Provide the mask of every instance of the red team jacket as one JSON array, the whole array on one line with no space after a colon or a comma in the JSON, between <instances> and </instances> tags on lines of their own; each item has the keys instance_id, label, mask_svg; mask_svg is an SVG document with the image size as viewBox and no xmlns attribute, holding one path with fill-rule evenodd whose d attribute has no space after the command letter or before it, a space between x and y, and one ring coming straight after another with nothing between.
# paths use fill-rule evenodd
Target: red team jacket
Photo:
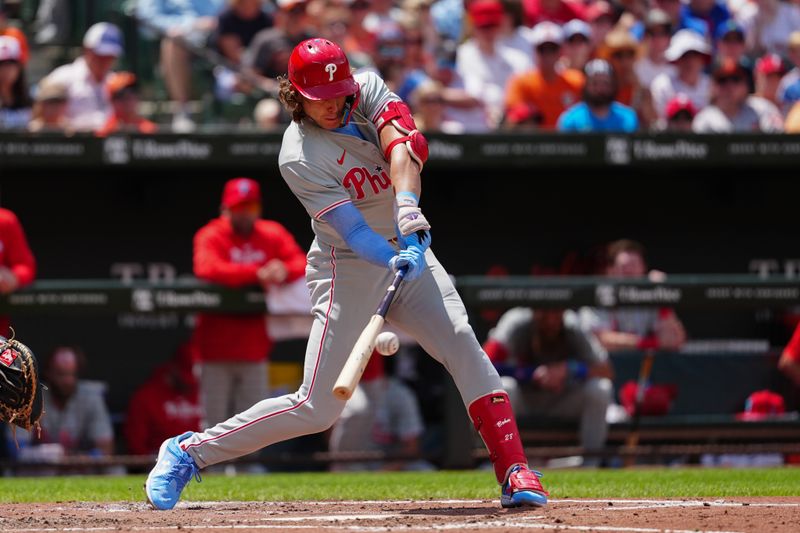
<instances>
[{"instance_id":1,"label":"red team jacket","mask_svg":"<svg viewBox=\"0 0 800 533\"><path fill-rule=\"evenodd\" d=\"M228 220L221 217L211 221L197 232L194 239L194 274L200 279L234 288L258 284L257 270L272 258L282 259L288 271L286 282L292 282L305 274L306 256L290 233L276 221L258 220L251 236L245 239L235 234ZM267 333L264 315L199 314L192 341L198 350L200 360L206 362L260 362L267 358L272 348L272 342Z\"/></svg>"},{"instance_id":2,"label":"red team jacket","mask_svg":"<svg viewBox=\"0 0 800 533\"><path fill-rule=\"evenodd\" d=\"M36 263L19 220L12 212L6 209L0 208L0 265L7 267L16 275L20 288L33 282L36 272ZM8 328L10 322L8 316L0 316L0 335L6 336L10 334Z\"/></svg>"}]
</instances>

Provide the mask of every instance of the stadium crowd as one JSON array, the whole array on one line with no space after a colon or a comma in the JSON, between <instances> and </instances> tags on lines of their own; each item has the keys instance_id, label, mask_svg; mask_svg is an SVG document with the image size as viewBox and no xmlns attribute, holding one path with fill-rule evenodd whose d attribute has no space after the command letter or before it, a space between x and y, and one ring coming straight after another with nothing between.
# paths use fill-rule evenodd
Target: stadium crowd
<instances>
[{"instance_id":1,"label":"stadium crowd","mask_svg":"<svg viewBox=\"0 0 800 533\"><path fill-rule=\"evenodd\" d=\"M800 132L800 3L796 0L279 0L137 0L118 12L118 20L134 20L132 35L125 35L116 24L100 21L89 28L73 61L35 78L27 72L40 47L57 43L65 18L53 14L65 9L63 0L40 2L33 25L15 20L20 1L0 0L0 129L43 131L93 131L104 136L120 129L150 133L159 129L188 132L211 120L191 106L204 92L220 105L246 97L250 110L248 123L264 129L279 128L289 120L275 98L278 76L285 73L290 49L309 36L322 36L343 45L353 67L377 69L393 91L410 103L422 130L450 133L486 133L499 130L601 131ZM171 117L143 117L136 72L126 72L125 43L156 42L149 70L154 71L157 62ZM209 69L209 87L198 87L196 70Z\"/></svg>"}]
</instances>

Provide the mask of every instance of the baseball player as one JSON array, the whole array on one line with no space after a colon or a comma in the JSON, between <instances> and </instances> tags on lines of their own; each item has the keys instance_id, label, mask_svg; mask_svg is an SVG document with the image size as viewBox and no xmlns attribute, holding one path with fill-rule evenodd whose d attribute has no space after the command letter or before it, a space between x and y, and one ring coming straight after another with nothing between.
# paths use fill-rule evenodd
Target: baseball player
<instances>
[{"instance_id":1,"label":"baseball player","mask_svg":"<svg viewBox=\"0 0 800 533\"><path fill-rule=\"evenodd\" d=\"M410 335L451 373L470 416L487 447L501 490L502 507L542 506L548 498L536 473L528 468L508 395L503 391L499 377L468 324L467 313L449 277L430 248L430 225L419 208L420 172L427 157L427 143L416 128L409 109L374 72L351 73L348 61L338 44L322 39L309 39L295 46L289 61L288 78L280 80L281 100L294 119L285 132L279 160L281 174L311 217L316 237L307 255L306 277L312 300L314 321L307 346L303 384L296 393L264 400L228 420L197 434L188 432L165 441L145 486L148 500L157 509L169 509L175 506L185 485L201 468L239 457L279 441L328 429L336 420L346 403L333 396L332 387L359 335L397 270L408 270L386 318L389 323Z\"/></svg>"}]
</instances>

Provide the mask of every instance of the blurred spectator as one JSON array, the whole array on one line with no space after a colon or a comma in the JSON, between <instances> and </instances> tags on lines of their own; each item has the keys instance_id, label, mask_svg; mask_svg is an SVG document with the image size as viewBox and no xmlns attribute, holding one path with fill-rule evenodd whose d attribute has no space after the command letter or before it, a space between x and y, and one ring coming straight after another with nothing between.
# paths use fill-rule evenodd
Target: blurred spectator
<instances>
[{"instance_id":1,"label":"blurred spectator","mask_svg":"<svg viewBox=\"0 0 800 533\"><path fill-rule=\"evenodd\" d=\"M438 48L435 54L430 60L428 70L432 81L441 84L442 90L440 94L442 102L442 120L441 127L449 133L484 133L490 131L489 117L482 100L467 91L463 80L456 70L456 44L445 40Z\"/></svg>"},{"instance_id":2,"label":"blurred spectator","mask_svg":"<svg viewBox=\"0 0 800 533\"><path fill-rule=\"evenodd\" d=\"M196 234L194 240L194 274L202 280L231 287L261 285L265 290L297 280L304 274L306 262L305 255L289 232L277 222L261 219L261 192L257 182L248 178L234 178L225 184L221 204L221 215L204 226ZM272 341L268 335L264 315L229 315L204 313L198 314L192 342L197 347L201 370L201 397L206 419L203 425L207 427L226 420L232 413L240 412L267 397L267 360L272 348Z\"/></svg>"},{"instance_id":3,"label":"blurred spectator","mask_svg":"<svg viewBox=\"0 0 800 533\"><path fill-rule=\"evenodd\" d=\"M675 73L662 73L653 80L650 90L655 111L659 117L664 117L667 102L680 93L687 95L697 109L701 109L707 105L710 100L711 82L710 77L702 71L710 61L710 48L706 41L698 34L691 30L685 29L677 32L671 39L670 44L665 54L665 58L677 67Z\"/></svg>"},{"instance_id":4,"label":"blurred spectator","mask_svg":"<svg viewBox=\"0 0 800 533\"><path fill-rule=\"evenodd\" d=\"M746 68L730 60L726 60L715 64L712 70L714 99L712 104L699 111L693 122L693 131L700 133L766 132L783 132L783 119L777 108L770 102L763 98L749 94L746 73Z\"/></svg>"},{"instance_id":5,"label":"blurred spectator","mask_svg":"<svg viewBox=\"0 0 800 533\"><path fill-rule=\"evenodd\" d=\"M498 125L502 116L506 87L513 76L531 68L531 55L526 56L518 50L504 46L498 43L499 30L505 13L502 5L498 0L476 0L469 4L468 10L474 25L474 35L458 47L456 59L456 71L463 80L465 90L472 96L482 101L488 114L488 122L493 129Z\"/></svg>"},{"instance_id":6,"label":"blurred spectator","mask_svg":"<svg viewBox=\"0 0 800 533\"><path fill-rule=\"evenodd\" d=\"M533 49L530 38L530 34L531 28L525 25L523 9L521 2L514 0L501 0L505 12L500 27L498 43L518 50L528 57L531 56Z\"/></svg>"},{"instance_id":7,"label":"blurred spectator","mask_svg":"<svg viewBox=\"0 0 800 533\"><path fill-rule=\"evenodd\" d=\"M756 61L755 70L755 95L765 99L772 103L773 105L780 106L777 97L777 91L781 80L788 70L784 61L778 54L770 53L763 56Z\"/></svg>"},{"instance_id":8,"label":"blurred spectator","mask_svg":"<svg viewBox=\"0 0 800 533\"><path fill-rule=\"evenodd\" d=\"M616 21L616 14L610 3L604 0L597 0L589 6L586 12L585 20L590 23L592 34L592 41L593 49L599 48L605 40L606 35L611 31Z\"/></svg>"},{"instance_id":9,"label":"blurred spectator","mask_svg":"<svg viewBox=\"0 0 800 533\"><path fill-rule=\"evenodd\" d=\"M580 444L588 451L603 449L607 435L606 411L613 398L612 371L607 352L593 336L583 331L574 312L555 309L534 309L517 307L504 313L490 333L483 348L501 375L503 387L509 395L514 412L521 416L539 415L560 417L580 420ZM583 465L594 465L599 461L585 460Z\"/></svg>"},{"instance_id":10,"label":"blurred spectator","mask_svg":"<svg viewBox=\"0 0 800 533\"><path fill-rule=\"evenodd\" d=\"M35 33L34 39L37 44L42 45L67 45L71 35L72 19L69 0L41 0L38 5L33 26Z\"/></svg>"},{"instance_id":11,"label":"blurred spectator","mask_svg":"<svg viewBox=\"0 0 800 533\"><path fill-rule=\"evenodd\" d=\"M103 21L90 27L83 38L83 54L72 63L58 67L46 77L49 82L61 84L66 87L68 92L67 121L69 128L79 131L95 131L104 125L110 115L111 109L110 101L105 85L114 63L123 52L122 34L117 26Z\"/></svg>"},{"instance_id":12,"label":"blurred spectator","mask_svg":"<svg viewBox=\"0 0 800 533\"><path fill-rule=\"evenodd\" d=\"M542 113L535 105L531 104L520 103L512 106L507 109L505 117L505 126L509 129L520 131L531 131L540 129L543 119Z\"/></svg>"},{"instance_id":13,"label":"blurred spectator","mask_svg":"<svg viewBox=\"0 0 800 533\"><path fill-rule=\"evenodd\" d=\"M753 92L755 89L755 79L753 71L753 64L746 52L744 28L735 19L731 18L717 28L715 43L716 50L715 59L722 60L728 59L741 65L747 67L748 85Z\"/></svg>"},{"instance_id":14,"label":"blurred spectator","mask_svg":"<svg viewBox=\"0 0 800 533\"><path fill-rule=\"evenodd\" d=\"M25 129L31 117L32 102L29 95L24 66L21 61L21 50L18 42L15 38L7 36L0 36L0 130L7 129Z\"/></svg>"},{"instance_id":15,"label":"blurred spectator","mask_svg":"<svg viewBox=\"0 0 800 533\"><path fill-rule=\"evenodd\" d=\"M7 295L33 282L36 274L36 264L35 259L27 241L22 225L14 213L8 209L0 208L0 294ZM8 316L0 316L0 336L10 337Z\"/></svg>"},{"instance_id":16,"label":"blurred spectator","mask_svg":"<svg viewBox=\"0 0 800 533\"><path fill-rule=\"evenodd\" d=\"M656 118L648 88L640 85L638 76L635 70L636 60L639 53L639 44L628 30L619 28L608 33L602 46L598 52L598 57L605 59L610 63L615 73L617 90L616 100L624 105L632 107L636 112L643 127L647 128Z\"/></svg>"},{"instance_id":17,"label":"blurred spectator","mask_svg":"<svg viewBox=\"0 0 800 533\"><path fill-rule=\"evenodd\" d=\"M593 332L604 347L609 351L645 349L652 348L672 351L680 349L686 340L686 333L683 325L672 309L666 308L659 309L651 308L626 307L609 309L583 308L580 313L583 328ZM655 282L662 281L666 278L663 272L653 270L648 272L645 256L644 247L639 243L625 238L608 244L606 275L612 278L647 278Z\"/></svg>"},{"instance_id":18,"label":"blurred spectator","mask_svg":"<svg viewBox=\"0 0 800 533\"><path fill-rule=\"evenodd\" d=\"M354 0L344 3L349 12L350 17L347 31L345 35L337 41L345 52L352 66L365 66L372 63L371 57L376 51L376 35L365 28L364 21L370 11L371 5L370 0ZM419 10L421 18L425 24L434 24L430 19L429 4L421 0L415 3L412 9Z\"/></svg>"},{"instance_id":19,"label":"blurred spectator","mask_svg":"<svg viewBox=\"0 0 800 533\"><path fill-rule=\"evenodd\" d=\"M706 38L711 38L716 35L717 28L732 17L724 0L690 0L681 7L681 21L679 29L690 29L698 32Z\"/></svg>"},{"instance_id":20,"label":"blurred spectator","mask_svg":"<svg viewBox=\"0 0 800 533\"><path fill-rule=\"evenodd\" d=\"M800 81L800 30L796 30L790 35L787 45L789 59L794 66L781 80L777 92L777 100L785 113L791 106L792 102L787 99L786 94L789 87Z\"/></svg>"},{"instance_id":21,"label":"blurred spectator","mask_svg":"<svg viewBox=\"0 0 800 533\"><path fill-rule=\"evenodd\" d=\"M88 455L93 457L111 455L114 450L114 436L110 416L104 398L105 389L103 384L79 379L86 366L86 357L80 348L71 346L60 346L55 348L43 365L43 380L48 386L43 392L45 415L41 420L41 438L34 433L31 437L33 444L59 444L65 455Z\"/></svg>"},{"instance_id":22,"label":"blurred spectator","mask_svg":"<svg viewBox=\"0 0 800 533\"><path fill-rule=\"evenodd\" d=\"M271 98L264 98L257 103L254 109L254 123L260 128L267 131L272 131L278 128L281 124L282 108L278 100Z\"/></svg>"},{"instance_id":23,"label":"blurred spectator","mask_svg":"<svg viewBox=\"0 0 800 533\"><path fill-rule=\"evenodd\" d=\"M594 59L587 64L585 70L586 80L583 92L583 101L567 109L560 117L558 121L558 130L568 132L596 132L601 131L634 133L638 128L638 121L636 113L632 108L614 100L617 93L616 76L609 63L601 59Z\"/></svg>"},{"instance_id":24,"label":"blurred spectator","mask_svg":"<svg viewBox=\"0 0 800 533\"><path fill-rule=\"evenodd\" d=\"M795 3L778 0L758 0L745 3L738 13L738 18L744 28L747 39L747 47L751 54L758 55L768 52L783 54L787 53L787 46L791 33L800 29L800 7Z\"/></svg>"},{"instance_id":25,"label":"blurred spectator","mask_svg":"<svg viewBox=\"0 0 800 533\"><path fill-rule=\"evenodd\" d=\"M582 3L571 0L522 0L526 24L532 27L543 21L553 22L562 25L573 19L577 19L586 20L586 14L585 9Z\"/></svg>"},{"instance_id":26,"label":"blurred spectator","mask_svg":"<svg viewBox=\"0 0 800 533\"><path fill-rule=\"evenodd\" d=\"M795 329L790 341L784 349L779 360L778 367L796 386L800 386L800 322ZM794 111L799 108L796 107Z\"/></svg>"},{"instance_id":27,"label":"blurred spectator","mask_svg":"<svg viewBox=\"0 0 800 533\"><path fill-rule=\"evenodd\" d=\"M563 26L564 36L563 55L560 62L563 67L582 71L584 67L591 57L593 52L591 27L585 22L578 19L574 19Z\"/></svg>"},{"instance_id":28,"label":"blurred spectator","mask_svg":"<svg viewBox=\"0 0 800 533\"><path fill-rule=\"evenodd\" d=\"M665 113L666 117L665 129L668 131L677 132L688 133L692 132L692 126L693 120L697 113L697 111L691 100L685 94L679 94L671 99L667 104Z\"/></svg>"},{"instance_id":29,"label":"blurred spectator","mask_svg":"<svg viewBox=\"0 0 800 533\"><path fill-rule=\"evenodd\" d=\"M197 47L206 47L210 37L217 27L217 17L222 11L225 5L225 0L138 0L136 15L147 31L156 30L160 41L160 68L171 99L177 103L177 109L172 122L172 129L179 132L192 131L195 127L189 107L189 102L191 95L191 54L185 43Z\"/></svg>"},{"instance_id":30,"label":"blurred spectator","mask_svg":"<svg viewBox=\"0 0 800 533\"><path fill-rule=\"evenodd\" d=\"M431 7L431 16L435 27L437 31L444 39L458 42L462 42L462 29L464 25L464 21L465 9L463 0L437 0Z\"/></svg>"},{"instance_id":31,"label":"blurred spectator","mask_svg":"<svg viewBox=\"0 0 800 533\"><path fill-rule=\"evenodd\" d=\"M154 133L158 130L156 124L140 116L138 112L139 101L136 76L129 72L118 72L109 75L106 86L112 105L112 113L105 125L97 131L97 136L106 136L115 132L123 131L148 134Z\"/></svg>"},{"instance_id":32,"label":"blurred spectator","mask_svg":"<svg viewBox=\"0 0 800 533\"><path fill-rule=\"evenodd\" d=\"M508 111L520 105L533 106L541 112L542 118L541 127L547 129L554 129L560 115L566 108L579 101L585 78L581 72L573 69L558 70L557 66L564 34L559 26L551 22L541 22L533 30L532 35L536 53L537 68L512 78L508 85L506 107Z\"/></svg>"},{"instance_id":33,"label":"blurred spectator","mask_svg":"<svg viewBox=\"0 0 800 533\"><path fill-rule=\"evenodd\" d=\"M199 385L196 373L196 355L190 343L182 343L170 360L158 366L144 383L138 387L130 399L125 426L125 435L128 453L134 455L157 454L161 443L174 434L189 431L199 431L201 427L202 411L199 398Z\"/></svg>"},{"instance_id":34,"label":"blurred spectator","mask_svg":"<svg viewBox=\"0 0 800 533\"><path fill-rule=\"evenodd\" d=\"M20 58L19 60L23 67L27 64L29 57L29 48L27 39L22 30L9 24L8 18L9 10L9 6L6 0L0 0L0 37L6 36L14 38L18 42L20 50Z\"/></svg>"},{"instance_id":35,"label":"blurred spectator","mask_svg":"<svg viewBox=\"0 0 800 533\"><path fill-rule=\"evenodd\" d=\"M214 45L221 55L237 68L241 67L244 52L258 32L272 26L272 20L262 9L263 0L229 0L229 6L218 17L216 29L212 38ZM216 84L215 93L220 100L227 101L235 92L249 92L251 87L246 80L240 78L226 66L218 65L213 69Z\"/></svg>"},{"instance_id":36,"label":"blurred spectator","mask_svg":"<svg viewBox=\"0 0 800 533\"><path fill-rule=\"evenodd\" d=\"M645 21L642 45L643 53L636 62L634 67L639 83L642 87L649 88L656 77L661 74L675 75L675 67L665 57L665 53L669 46L672 30L671 22L667 13L660 9L653 9L648 14Z\"/></svg>"},{"instance_id":37,"label":"blurred spectator","mask_svg":"<svg viewBox=\"0 0 800 533\"><path fill-rule=\"evenodd\" d=\"M785 122L785 133L800 133L800 99L792 107L787 115Z\"/></svg>"},{"instance_id":38,"label":"blurred spectator","mask_svg":"<svg viewBox=\"0 0 800 533\"><path fill-rule=\"evenodd\" d=\"M378 33L376 37L376 51L373 58L376 67L389 89L397 93L401 88L405 79L407 72L405 65L405 31L401 28L396 28L387 26L384 30Z\"/></svg>"},{"instance_id":39,"label":"blurred spectator","mask_svg":"<svg viewBox=\"0 0 800 533\"><path fill-rule=\"evenodd\" d=\"M32 111L32 118L28 126L29 132L71 132L68 123L67 115L68 97L68 90L65 85L45 78L39 84L36 93Z\"/></svg>"},{"instance_id":40,"label":"blurred spectator","mask_svg":"<svg viewBox=\"0 0 800 533\"><path fill-rule=\"evenodd\" d=\"M385 373L383 356L374 351L358 386L331 430L329 448L331 452L369 452L382 451L386 453L406 454L412 457L421 453L421 440L425 429L418 400L413 391L400 380ZM423 460L412 460L405 461L382 461L333 463L330 468L334 471L391 470L429 470L434 468Z\"/></svg>"},{"instance_id":41,"label":"blurred spectator","mask_svg":"<svg viewBox=\"0 0 800 533\"><path fill-rule=\"evenodd\" d=\"M242 58L243 67L256 76L260 82L260 88L268 92L277 93L278 87L277 77L286 74L289 58L294 47L302 41L312 37L307 31L308 26L307 3L303 0L277 0L278 8L274 15L274 26L258 33L253 39Z\"/></svg>"},{"instance_id":42,"label":"blurred spectator","mask_svg":"<svg viewBox=\"0 0 800 533\"><path fill-rule=\"evenodd\" d=\"M681 28L682 20L682 16L681 12L682 8L682 4L681 0L654 0L653 4L653 8L663 10L668 15L670 22L671 29L673 34ZM698 29L701 33L703 28Z\"/></svg>"}]
</instances>

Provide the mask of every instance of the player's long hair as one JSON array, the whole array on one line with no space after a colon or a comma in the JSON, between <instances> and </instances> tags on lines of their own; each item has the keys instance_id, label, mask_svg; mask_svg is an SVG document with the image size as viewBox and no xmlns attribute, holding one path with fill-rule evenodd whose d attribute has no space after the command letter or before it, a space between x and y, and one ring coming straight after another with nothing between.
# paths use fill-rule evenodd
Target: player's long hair
<instances>
[{"instance_id":1,"label":"player's long hair","mask_svg":"<svg viewBox=\"0 0 800 533\"><path fill-rule=\"evenodd\" d=\"M279 85L279 99L287 111L291 113L293 122L299 122L307 116L303 109L301 96L288 79L288 77L280 76L278 77Z\"/></svg>"}]
</instances>

